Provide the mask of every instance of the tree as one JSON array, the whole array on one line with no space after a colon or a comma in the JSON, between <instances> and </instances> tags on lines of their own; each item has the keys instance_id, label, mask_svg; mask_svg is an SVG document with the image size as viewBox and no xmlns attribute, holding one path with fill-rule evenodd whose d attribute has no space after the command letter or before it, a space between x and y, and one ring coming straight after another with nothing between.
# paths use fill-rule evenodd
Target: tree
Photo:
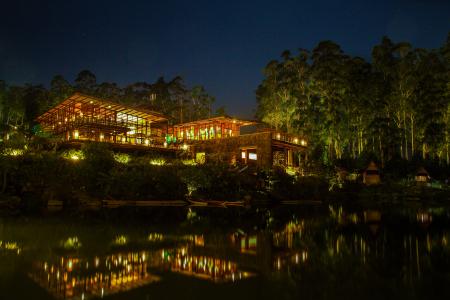
<instances>
[{"instance_id":1,"label":"tree","mask_svg":"<svg viewBox=\"0 0 450 300\"><path fill-rule=\"evenodd\" d=\"M49 108L61 102L65 99L67 98L73 93L74 89L70 84L64 77L60 75L55 75L51 81L50 86L49 96L50 98Z\"/></svg>"},{"instance_id":2,"label":"tree","mask_svg":"<svg viewBox=\"0 0 450 300\"><path fill-rule=\"evenodd\" d=\"M97 83L96 82L96 77L91 71L87 70L82 70L77 76L75 80L75 87L76 91L83 93L90 94L94 94L95 92Z\"/></svg>"}]
</instances>

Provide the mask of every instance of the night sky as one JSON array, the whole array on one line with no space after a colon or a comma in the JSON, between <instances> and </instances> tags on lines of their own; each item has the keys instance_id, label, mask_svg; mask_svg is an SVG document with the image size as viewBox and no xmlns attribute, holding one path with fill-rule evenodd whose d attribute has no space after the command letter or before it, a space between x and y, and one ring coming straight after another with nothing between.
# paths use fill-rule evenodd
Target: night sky
<instances>
[{"instance_id":1,"label":"night sky","mask_svg":"<svg viewBox=\"0 0 450 300\"><path fill-rule=\"evenodd\" d=\"M177 75L182 76L189 85L203 85L217 100L216 106L225 105L230 114L243 117L252 117L256 107L255 90L262 78L262 69L270 60L278 58L283 50L302 48L312 49L319 41L329 39L338 42L347 53L369 59L372 46L378 43L383 35L387 35L395 41L410 41L415 47L436 48L442 45L450 29L450 0L386 0L368 1L358 0L336 1L315 0L305 1L195 1L80 1L37 1L3 0L0 4L0 78L10 84L41 83L48 86L53 75L60 74L72 82L81 69L90 69L97 77L98 82L109 81L124 85L138 81L153 82L162 75L168 80Z\"/></svg>"}]
</instances>

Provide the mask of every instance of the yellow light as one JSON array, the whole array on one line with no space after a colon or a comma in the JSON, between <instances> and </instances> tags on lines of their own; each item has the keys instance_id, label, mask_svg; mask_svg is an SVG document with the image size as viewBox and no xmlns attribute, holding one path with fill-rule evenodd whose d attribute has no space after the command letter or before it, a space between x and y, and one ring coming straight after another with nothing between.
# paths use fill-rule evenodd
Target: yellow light
<instances>
[{"instance_id":1,"label":"yellow light","mask_svg":"<svg viewBox=\"0 0 450 300\"><path fill-rule=\"evenodd\" d=\"M281 137L282 136L278 133L276 136L277 139L280 139Z\"/></svg>"},{"instance_id":2,"label":"yellow light","mask_svg":"<svg viewBox=\"0 0 450 300\"><path fill-rule=\"evenodd\" d=\"M164 142L163 146L164 144L164 147L168 148L166 147L168 146L167 142Z\"/></svg>"},{"instance_id":3,"label":"yellow light","mask_svg":"<svg viewBox=\"0 0 450 300\"><path fill-rule=\"evenodd\" d=\"M73 160L79 160L79 156L75 155L72 155L70 158Z\"/></svg>"},{"instance_id":4,"label":"yellow light","mask_svg":"<svg viewBox=\"0 0 450 300\"><path fill-rule=\"evenodd\" d=\"M298 142L298 138L294 138L294 143L297 144Z\"/></svg>"},{"instance_id":5,"label":"yellow light","mask_svg":"<svg viewBox=\"0 0 450 300\"><path fill-rule=\"evenodd\" d=\"M157 166L165 165L166 162L165 159L161 158L157 159L159 158L154 159L150 160L150 164L153 165L159 165Z\"/></svg>"},{"instance_id":6,"label":"yellow light","mask_svg":"<svg viewBox=\"0 0 450 300\"><path fill-rule=\"evenodd\" d=\"M182 149L186 151L187 149L188 151L189 146L187 144L183 144L182 147Z\"/></svg>"},{"instance_id":7,"label":"yellow light","mask_svg":"<svg viewBox=\"0 0 450 300\"><path fill-rule=\"evenodd\" d=\"M102 132L100 135L100 140L102 141L104 139L104 135Z\"/></svg>"},{"instance_id":8,"label":"yellow light","mask_svg":"<svg viewBox=\"0 0 450 300\"><path fill-rule=\"evenodd\" d=\"M73 134L74 134L74 139L78 139L79 137L79 131L77 130L75 130Z\"/></svg>"},{"instance_id":9,"label":"yellow light","mask_svg":"<svg viewBox=\"0 0 450 300\"><path fill-rule=\"evenodd\" d=\"M149 145L149 140L147 138L145 141L145 145L149 146L147 145Z\"/></svg>"},{"instance_id":10,"label":"yellow light","mask_svg":"<svg viewBox=\"0 0 450 300\"><path fill-rule=\"evenodd\" d=\"M241 153L241 158L244 159L246 158L246 153L247 152L243 151Z\"/></svg>"},{"instance_id":11,"label":"yellow light","mask_svg":"<svg viewBox=\"0 0 450 300\"><path fill-rule=\"evenodd\" d=\"M307 143L303 138L300 142L300 143L302 146L306 146Z\"/></svg>"}]
</instances>

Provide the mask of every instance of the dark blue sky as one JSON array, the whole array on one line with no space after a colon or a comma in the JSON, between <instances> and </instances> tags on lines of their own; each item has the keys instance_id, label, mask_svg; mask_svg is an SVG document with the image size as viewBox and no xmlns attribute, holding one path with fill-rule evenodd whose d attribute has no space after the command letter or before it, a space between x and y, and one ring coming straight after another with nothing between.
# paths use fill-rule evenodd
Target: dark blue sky
<instances>
[{"instance_id":1,"label":"dark blue sky","mask_svg":"<svg viewBox=\"0 0 450 300\"><path fill-rule=\"evenodd\" d=\"M41 83L48 85L53 75L60 74L72 82L79 70L88 69L95 73L99 82L110 81L124 85L138 81L154 82L159 76L170 78L180 74L189 85L202 84L217 100L216 106L225 105L232 115L251 117L256 106L254 91L262 79L261 71L271 59L278 58L283 50L302 48L312 49L319 41L329 39L338 42L347 53L370 58L371 47L378 43L383 35L389 35L395 42L407 40L417 47L436 48L442 45L450 29L450 0L386 0L368 1L358 0L336 1L317 0L303 1L213 1L163 1L93 1L37 1L3 0L0 7L0 78L12 84L31 83Z\"/></svg>"}]
</instances>

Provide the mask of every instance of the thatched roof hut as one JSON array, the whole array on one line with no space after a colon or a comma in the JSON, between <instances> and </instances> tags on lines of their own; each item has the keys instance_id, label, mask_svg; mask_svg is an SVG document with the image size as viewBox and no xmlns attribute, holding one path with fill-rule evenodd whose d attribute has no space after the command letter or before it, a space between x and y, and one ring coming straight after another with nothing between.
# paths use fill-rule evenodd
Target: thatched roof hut
<instances>
[{"instance_id":1,"label":"thatched roof hut","mask_svg":"<svg viewBox=\"0 0 450 300\"><path fill-rule=\"evenodd\" d=\"M381 183L380 174L380 172L378 168L374 162L372 160L366 169L363 174L363 183L367 185L376 185Z\"/></svg>"},{"instance_id":2,"label":"thatched roof hut","mask_svg":"<svg viewBox=\"0 0 450 300\"><path fill-rule=\"evenodd\" d=\"M415 181L418 183L427 183L430 179L430 178L429 174L425 168L421 167L420 167L417 172L415 176Z\"/></svg>"}]
</instances>

